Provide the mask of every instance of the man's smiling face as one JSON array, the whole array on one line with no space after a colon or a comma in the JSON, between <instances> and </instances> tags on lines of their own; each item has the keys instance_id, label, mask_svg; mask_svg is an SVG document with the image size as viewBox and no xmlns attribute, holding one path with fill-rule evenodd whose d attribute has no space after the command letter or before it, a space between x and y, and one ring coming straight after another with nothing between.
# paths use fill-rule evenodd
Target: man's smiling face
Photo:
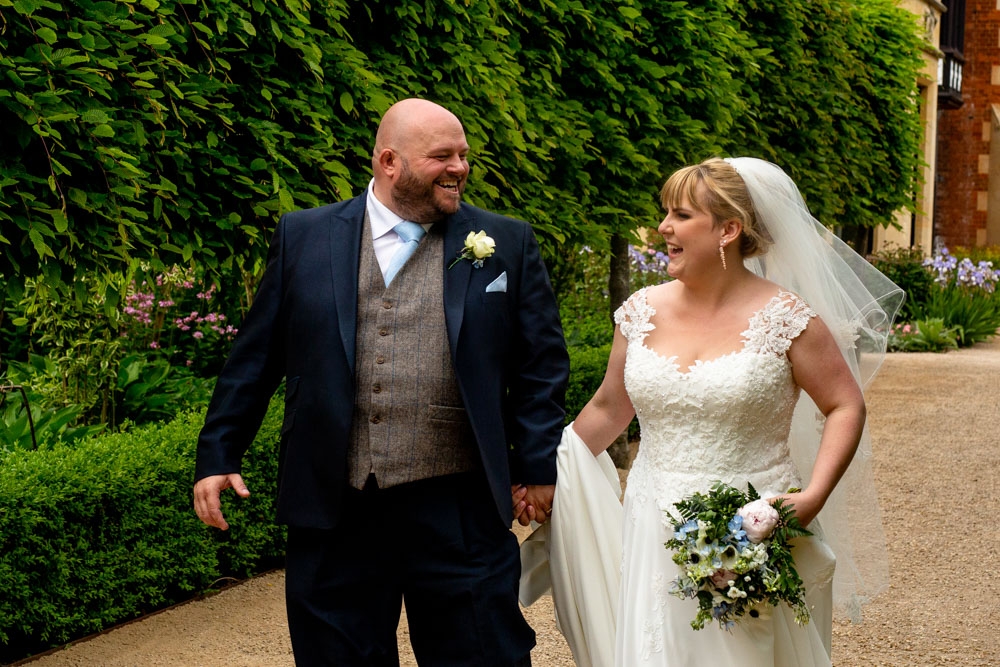
<instances>
[{"instance_id":1,"label":"man's smiling face","mask_svg":"<svg viewBox=\"0 0 1000 667\"><path fill-rule=\"evenodd\" d=\"M391 195L396 213L405 219L420 223L436 222L458 211L469 173L467 157L469 149L462 127L458 122L451 123L445 118L429 127L423 128L419 135L408 141L405 149L399 152L400 166L399 173L393 183Z\"/></svg>"}]
</instances>

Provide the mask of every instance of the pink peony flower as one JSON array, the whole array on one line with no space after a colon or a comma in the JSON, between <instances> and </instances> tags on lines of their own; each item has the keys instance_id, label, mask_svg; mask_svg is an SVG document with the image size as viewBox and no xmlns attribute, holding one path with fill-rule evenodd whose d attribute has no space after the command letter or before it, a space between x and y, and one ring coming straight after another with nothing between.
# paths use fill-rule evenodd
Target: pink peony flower
<instances>
[{"instance_id":1,"label":"pink peony flower","mask_svg":"<svg viewBox=\"0 0 1000 667\"><path fill-rule=\"evenodd\" d=\"M728 589L730 581L734 581L737 577L735 573L731 571L723 569L718 569L710 577L711 582L717 589Z\"/></svg>"},{"instance_id":2,"label":"pink peony flower","mask_svg":"<svg viewBox=\"0 0 1000 667\"><path fill-rule=\"evenodd\" d=\"M745 532L749 541L756 544L769 537L779 521L778 511L767 501L762 498L749 503L738 510L737 514L743 518L742 528Z\"/></svg>"}]
</instances>

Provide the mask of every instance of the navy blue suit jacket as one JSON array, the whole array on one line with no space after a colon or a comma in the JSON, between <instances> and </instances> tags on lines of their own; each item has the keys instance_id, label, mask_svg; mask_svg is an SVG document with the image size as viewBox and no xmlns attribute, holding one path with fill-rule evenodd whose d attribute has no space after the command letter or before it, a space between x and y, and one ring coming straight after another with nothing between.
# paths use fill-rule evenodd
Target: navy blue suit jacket
<instances>
[{"instance_id":1,"label":"navy blue suit jacket","mask_svg":"<svg viewBox=\"0 0 1000 667\"><path fill-rule=\"evenodd\" d=\"M271 396L286 377L285 411L281 440L277 520L299 527L333 528L337 523L346 482L346 463L355 395L355 356L358 268L366 195L342 202L287 214L280 220L270 247L266 271L216 386L198 442L195 479L240 471L242 458L258 430ZM453 366L501 521L512 522L510 483L549 484L556 482L555 452L564 422L564 397L569 364L556 304L534 235L526 223L463 204L458 212L436 225L444 225L444 305ZM468 232L483 230L496 241L495 253L478 269L465 260L447 268L462 248ZM486 286L506 270L507 292L486 292Z\"/></svg>"}]
</instances>

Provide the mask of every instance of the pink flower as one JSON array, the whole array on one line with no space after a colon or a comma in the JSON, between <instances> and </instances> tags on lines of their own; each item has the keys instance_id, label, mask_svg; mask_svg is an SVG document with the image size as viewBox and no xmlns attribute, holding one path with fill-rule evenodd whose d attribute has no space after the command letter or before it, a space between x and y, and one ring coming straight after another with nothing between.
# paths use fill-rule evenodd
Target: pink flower
<instances>
[{"instance_id":1,"label":"pink flower","mask_svg":"<svg viewBox=\"0 0 1000 667\"><path fill-rule=\"evenodd\" d=\"M743 518L742 528L745 532L749 541L756 544L770 536L778 522L779 518L778 512L767 500L759 499L749 503L738 510L737 514Z\"/></svg>"},{"instance_id":2,"label":"pink flower","mask_svg":"<svg viewBox=\"0 0 1000 667\"><path fill-rule=\"evenodd\" d=\"M715 587L719 589L726 589L730 586L729 582L735 580L737 576L734 572L723 569L718 569L710 576L710 580Z\"/></svg>"},{"instance_id":3,"label":"pink flower","mask_svg":"<svg viewBox=\"0 0 1000 667\"><path fill-rule=\"evenodd\" d=\"M199 339L203 337L204 333L200 331L195 331L191 334L194 338Z\"/></svg>"},{"instance_id":4,"label":"pink flower","mask_svg":"<svg viewBox=\"0 0 1000 667\"><path fill-rule=\"evenodd\" d=\"M908 335L911 331L911 325L909 324L905 324L902 329L903 333Z\"/></svg>"}]
</instances>

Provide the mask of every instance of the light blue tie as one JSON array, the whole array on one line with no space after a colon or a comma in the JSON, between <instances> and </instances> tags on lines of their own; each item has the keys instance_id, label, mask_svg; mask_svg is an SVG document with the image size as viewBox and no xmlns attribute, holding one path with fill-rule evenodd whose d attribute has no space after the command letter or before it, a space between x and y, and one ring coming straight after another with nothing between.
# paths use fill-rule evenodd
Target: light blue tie
<instances>
[{"instance_id":1,"label":"light blue tie","mask_svg":"<svg viewBox=\"0 0 1000 667\"><path fill-rule=\"evenodd\" d=\"M398 272L417 248L420 240L425 233L425 229L417 223L407 221L403 221L395 225L393 229L404 242L395 252L386 271L384 282L388 286Z\"/></svg>"}]
</instances>

